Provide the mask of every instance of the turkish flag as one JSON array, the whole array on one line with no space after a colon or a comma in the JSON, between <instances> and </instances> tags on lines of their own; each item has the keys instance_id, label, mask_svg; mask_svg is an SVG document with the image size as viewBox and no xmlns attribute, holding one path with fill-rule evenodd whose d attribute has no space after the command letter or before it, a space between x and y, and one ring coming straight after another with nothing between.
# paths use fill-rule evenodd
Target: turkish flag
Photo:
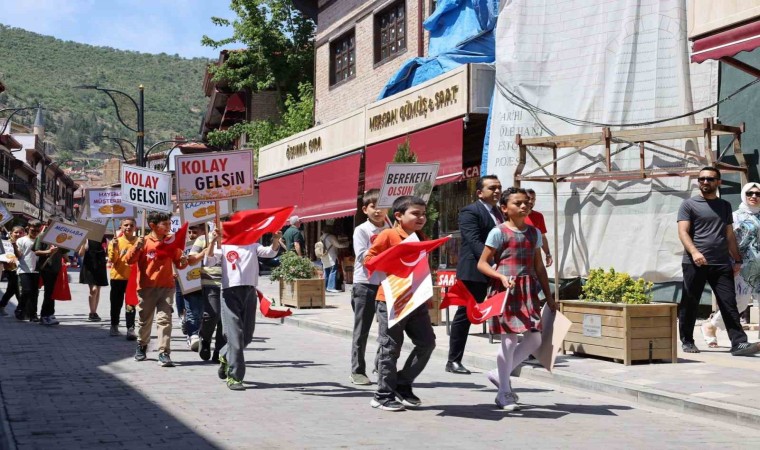
<instances>
[{"instance_id":1,"label":"turkish flag","mask_svg":"<svg viewBox=\"0 0 760 450\"><path fill-rule=\"evenodd\" d=\"M267 298L264 295L261 291L257 290L257 293L260 304L259 303L260 312L264 317L277 319L278 318L283 318L292 315L290 308L274 307L272 306L272 302Z\"/></svg>"},{"instance_id":2,"label":"turkish flag","mask_svg":"<svg viewBox=\"0 0 760 450\"><path fill-rule=\"evenodd\" d=\"M249 245L255 243L266 233L279 231L283 226L292 214L295 208L293 205L288 207L273 208L245 211L240 211L234 214L229 221L225 222L223 226L223 238L222 243L225 245Z\"/></svg>"},{"instance_id":3,"label":"turkish flag","mask_svg":"<svg viewBox=\"0 0 760 450\"><path fill-rule=\"evenodd\" d=\"M189 224L187 221L171 236L167 238L156 247L156 256L159 258L166 257L173 260L176 256L177 252L176 250L183 252L186 246L187 232Z\"/></svg>"},{"instance_id":4,"label":"turkish flag","mask_svg":"<svg viewBox=\"0 0 760 450\"><path fill-rule=\"evenodd\" d=\"M68 279L67 266L64 260L52 293L52 297L54 300L67 301L73 300L72 299L69 282Z\"/></svg>"},{"instance_id":5,"label":"turkish flag","mask_svg":"<svg viewBox=\"0 0 760 450\"><path fill-rule=\"evenodd\" d=\"M442 245L449 240L451 236L435 239L437 240L422 241L407 239L399 244L389 248L365 263L365 267L368 271L370 275L376 271L382 271L389 275L394 275L401 278L407 278L415 269L418 263L424 260L426 264L429 252Z\"/></svg>"},{"instance_id":6,"label":"turkish flag","mask_svg":"<svg viewBox=\"0 0 760 450\"><path fill-rule=\"evenodd\" d=\"M478 304L472 295L463 283L458 279L454 286L445 294L440 307L442 309L452 306L465 306L467 309L467 316L471 323L476 324L480 324L493 317L500 316L504 312L506 301L507 291L498 293L488 298L483 302Z\"/></svg>"},{"instance_id":7,"label":"turkish flag","mask_svg":"<svg viewBox=\"0 0 760 450\"><path fill-rule=\"evenodd\" d=\"M135 306L138 304L137 287L137 278L139 269L138 268L137 263L130 265L130 275L127 284L126 292L125 297L125 304L129 306Z\"/></svg>"}]
</instances>

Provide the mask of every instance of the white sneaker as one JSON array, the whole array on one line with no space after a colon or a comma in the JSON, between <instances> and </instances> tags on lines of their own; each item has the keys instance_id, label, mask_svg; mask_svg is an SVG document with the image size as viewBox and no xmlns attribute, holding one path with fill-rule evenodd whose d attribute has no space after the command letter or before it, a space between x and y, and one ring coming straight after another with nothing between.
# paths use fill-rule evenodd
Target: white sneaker
<instances>
[{"instance_id":1,"label":"white sneaker","mask_svg":"<svg viewBox=\"0 0 760 450\"><path fill-rule=\"evenodd\" d=\"M48 318L51 326L52 325L59 325L60 323L54 315L53 315L48 316Z\"/></svg>"},{"instance_id":2,"label":"white sneaker","mask_svg":"<svg viewBox=\"0 0 760 450\"><path fill-rule=\"evenodd\" d=\"M190 348L193 352L197 352L199 349L200 344L200 340L198 335L192 335L188 337L189 346Z\"/></svg>"}]
</instances>

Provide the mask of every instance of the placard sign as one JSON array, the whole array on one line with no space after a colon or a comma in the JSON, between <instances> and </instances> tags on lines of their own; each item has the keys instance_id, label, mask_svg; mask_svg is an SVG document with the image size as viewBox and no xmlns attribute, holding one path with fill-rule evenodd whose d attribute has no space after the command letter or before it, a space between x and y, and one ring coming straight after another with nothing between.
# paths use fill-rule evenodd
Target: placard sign
<instances>
[{"instance_id":1,"label":"placard sign","mask_svg":"<svg viewBox=\"0 0 760 450\"><path fill-rule=\"evenodd\" d=\"M105 234L106 230L106 225L95 222L88 220L82 219L77 220L77 226L82 229L87 230L87 239L96 241L100 242Z\"/></svg>"},{"instance_id":2,"label":"placard sign","mask_svg":"<svg viewBox=\"0 0 760 450\"><path fill-rule=\"evenodd\" d=\"M49 226L48 226L42 238L42 242L59 247L71 250L77 250L87 237L88 231L87 229L59 222L54 222Z\"/></svg>"},{"instance_id":3,"label":"placard sign","mask_svg":"<svg viewBox=\"0 0 760 450\"><path fill-rule=\"evenodd\" d=\"M173 212L173 205L171 199L172 190L171 181L171 174L129 165L122 165L121 176L121 199L123 203L127 203L136 207L166 212L170 213Z\"/></svg>"},{"instance_id":4,"label":"placard sign","mask_svg":"<svg viewBox=\"0 0 760 450\"><path fill-rule=\"evenodd\" d=\"M171 218L171 225L170 232L172 233L176 233L179 229L181 226L181 217L174 214Z\"/></svg>"},{"instance_id":5,"label":"placard sign","mask_svg":"<svg viewBox=\"0 0 760 450\"><path fill-rule=\"evenodd\" d=\"M214 200L230 199L250 196L254 194L253 166L252 151L237 151L235 152L223 152L211 154L187 155L180 155L176 156L175 172L177 180L177 188L178 202L192 202Z\"/></svg>"},{"instance_id":6,"label":"placard sign","mask_svg":"<svg viewBox=\"0 0 760 450\"><path fill-rule=\"evenodd\" d=\"M7 209L6 205L2 202L0 202L0 226L4 225L4 224L13 219L13 216L11 212Z\"/></svg>"},{"instance_id":7,"label":"placard sign","mask_svg":"<svg viewBox=\"0 0 760 450\"><path fill-rule=\"evenodd\" d=\"M8 240L2 240L3 252L0 256L0 262L8 263L11 262L16 262L17 258L14 251L12 243Z\"/></svg>"},{"instance_id":8,"label":"placard sign","mask_svg":"<svg viewBox=\"0 0 760 450\"><path fill-rule=\"evenodd\" d=\"M216 201L205 201L203 202L193 202L181 203L180 211L183 222L187 222L191 225L194 225L208 221L214 220L216 212ZM230 200L219 201L219 216L221 217L228 216L231 212Z\"/></svg>"},{"instance_id":9,"label":"placard sign","mask_svg":"<svg viewBox=\"0 0 760 450\"><path fill-rule=\"evenodd\" d=\"M180 290L183 295L189 293L201 290L202 289L201 278L201 259L195 265L189 265L183 269L174 268L177 274L177 280L180 286ZM186 255L190 253L192 246L187 246L185 250Z\"/></svg>"},{"instance_id":10,"label":"placard sign","mask_svg":"<svg viewBox=\"0 0 760 450\"><path fill-rule=\"evenodd\" d=\"M390 208L397 197L411 195L421 197L427 203L434 186L439 167L439 163L420 164L412 163L388 163L383 180L383 184L381 188L379 200L377 206L379 208Z\"/></svg>"},{"instance_id":11,"label":"placard sign","mask_svg":"<svg viewBox=\"0 0 760 450\"><path fill-rule=\"evenodd\" d=\"M133 206L122 203L122 191L118 189L96 189L86 189L87 217L90 219L127 218L133 218L135 213Z\"/></svg>"},{"instance_id":12,"label":"placard sign","mask_svg":"<svg viewBox=\"0 0 760 450\"><path fill-rule=\"evenodd\" d=\"M590 337L602 337L602 324L601 315L588 314L584 314L583 319L583 335Z\"/></svg>"}]
</instances>

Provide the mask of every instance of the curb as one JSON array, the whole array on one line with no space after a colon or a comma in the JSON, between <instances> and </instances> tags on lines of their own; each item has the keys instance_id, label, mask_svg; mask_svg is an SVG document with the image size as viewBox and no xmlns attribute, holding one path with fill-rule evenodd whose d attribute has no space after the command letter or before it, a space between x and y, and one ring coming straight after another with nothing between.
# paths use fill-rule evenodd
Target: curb
<instances>
[{"instance_id":1,"label":"curb","mask_svg":"<svg viewBox=\"0 0 760 450\"><path fill-rule=\"evenodd\" d=\"M629 401L643 406L693 415L712 420L718 420L729 424L760 428L760 410L749 408L739 405L721 403L705 399L698 399L691 396L610 380L601 380L558 370L551 373L539 366L523 364L519 377L548 384L601 394ZM308 319L289 316L284 319L284 324L343 337L352 338L353 329ZM469 366L488 371L496 368L496 357L477 354L466 354L462 362ZM448 350L436 347L432 356L448 358ZM414 347L409 340L404 340L403 349L409 351ZM378 335L372 331L369 336L374 339Z\"/></svg>"}]
</instances>

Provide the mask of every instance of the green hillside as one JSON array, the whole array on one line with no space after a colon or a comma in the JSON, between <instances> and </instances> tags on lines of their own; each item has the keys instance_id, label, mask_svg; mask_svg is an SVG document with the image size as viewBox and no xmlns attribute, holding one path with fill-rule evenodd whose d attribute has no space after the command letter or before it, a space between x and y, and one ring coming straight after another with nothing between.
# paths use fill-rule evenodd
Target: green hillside
<instances>
[{"instance_id":1,"label":"green hillside","mask_svg":"<svg viewBox=\"0 0 760 450\"><path fill-rule=\"evenodd\" d=\"M119 123L111 100L103 92L74 89L78 84L95 85L121 90L137 100L139 84L145 86L145 109L146 149L151 143L181 135L190 138L196 138L206 103L202 90L203 74L208 60L200 58L188 59L165 54L155 55L76 43L0 25L0 80L6 85L6 92L0 95L0 109L33 105L40 101L47 110L47 137L56 147L58 158L97 161L109 153L118 154L118 147L112 142L98 137L104 135L127 138L134 143L135 135ZM15 115L14 119L31 126L34 119L33 111L26 116ZM0 118L7 117L8 113L1 113Z\"/></svg>"}]
</instances>

